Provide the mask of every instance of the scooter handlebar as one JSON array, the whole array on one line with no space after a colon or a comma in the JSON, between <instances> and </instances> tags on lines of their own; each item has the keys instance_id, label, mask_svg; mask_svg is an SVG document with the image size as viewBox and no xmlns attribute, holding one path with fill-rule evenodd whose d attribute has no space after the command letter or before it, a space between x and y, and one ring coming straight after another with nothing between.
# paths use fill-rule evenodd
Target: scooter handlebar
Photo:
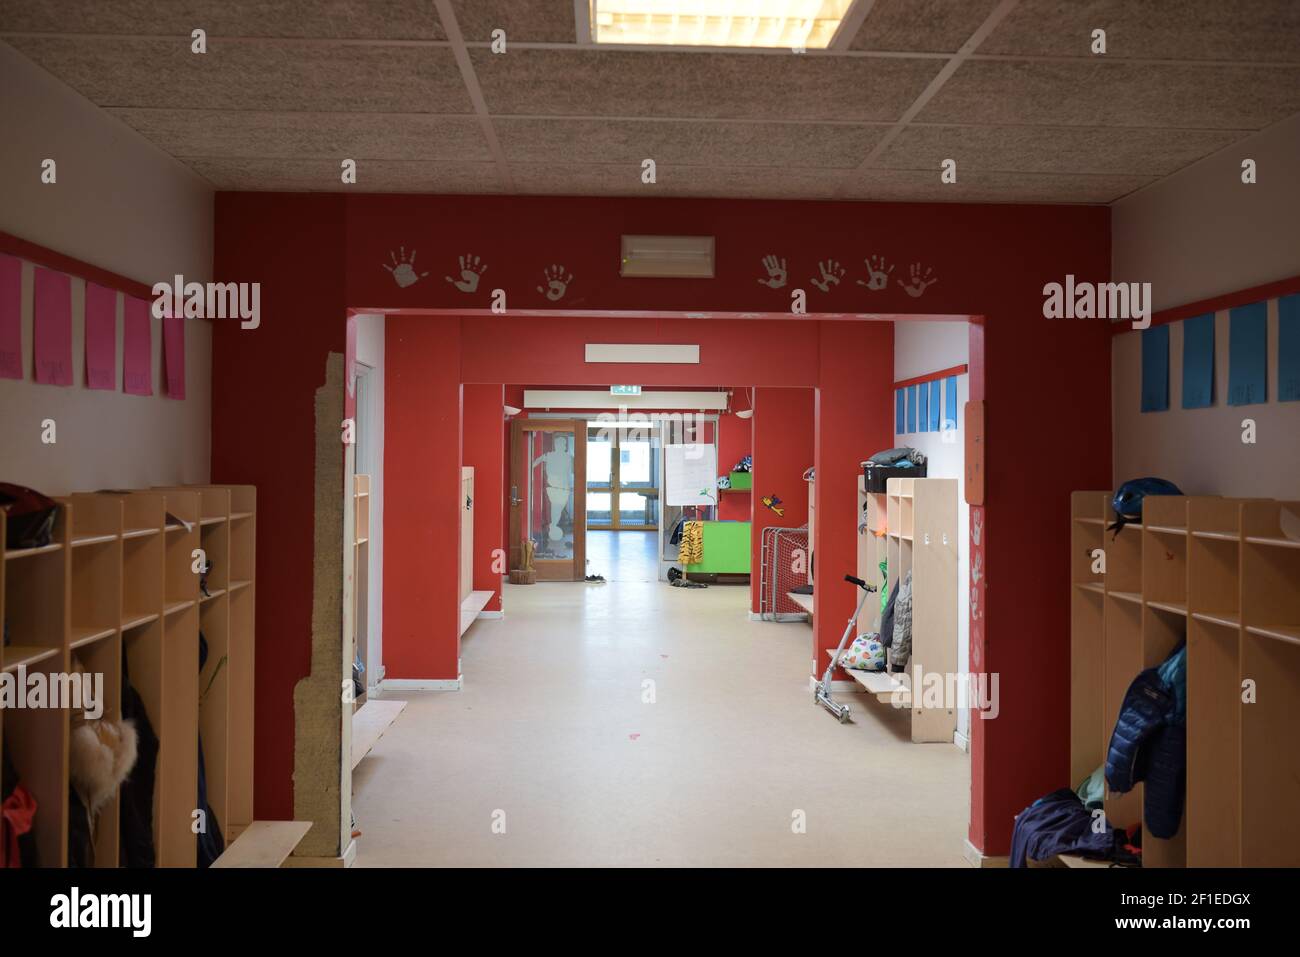
<instances>
[{"instance_id":1,"label":"scooter handlebar","mask_svg":"<svg viewBox=\"0 0 1300 957\"><path fill-rule=\"evenodd\" d=\"M846 574L845 577L845 581L855 585L869 592L873 592L877 590L874 587L869 585L862 579Z\"/></svg>"}]
</instances>

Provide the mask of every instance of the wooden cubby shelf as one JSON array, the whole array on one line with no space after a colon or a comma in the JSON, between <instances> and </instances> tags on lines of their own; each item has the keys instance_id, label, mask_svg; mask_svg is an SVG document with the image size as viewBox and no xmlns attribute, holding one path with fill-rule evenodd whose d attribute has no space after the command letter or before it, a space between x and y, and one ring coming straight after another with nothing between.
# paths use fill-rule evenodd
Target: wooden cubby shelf
<instances>
[{"instance_id":1,"label":"wooden cubby shelf","mask_svg":"<svg viewBox=\"0 0 1300 957\"><path fill-rule=\"evenodd\" d=\"M1187 648L1187 706L1186 800L1180 832L1166 841L1144 834L1143 866L1300 866L1300 826L1293 809L1300 805L1300 752L1293 739L1300 722L1300 538L1292 537L1300 526L1300 503L1201 496L1148 496L1143 503L1143 523L1131 523L1114 536L1101 533L1110 520L1110 491L1073 492L1071 504L1071 783L1076 785L1103 763L1125 690L1140 670L1158 665L1185 640ZM1142 819L1142 785L1125 795L1106 795L1106 813L1113 825L1126 827ZM1092 572L1097 548L1105 552L1105 574ZM1099 583L1109 602L1093 598Z\"/></svg>"},{"instance_id":2,"label":"wooden cubby shelf","mask_svg":"<svg viewBox=\"0 0 1300 957\"><path fill-rule=\"evenodd\" d=\"M197 841L191 828L196 800L200 732L207 771L209 799L228 845L252 822L254 513L255 489L247 486L202 486L88 493L61 497L52 543L42 548L7 550L0 568L0 616L7 625L11 643L0 648L0 668L67 673L76 662L90 674L103 674L104 718L120 719L125 681L139 694L159 746L154 771L153 836L155 863L161 867L195 867ZM69 859L70 732L83 716L65 709L0 711L0 741L37 805L33 830L39 866L67 866ZM203 547L215 561L211 578L224 593L233 565L237 568L241 605L238 614L206 616L199 611L199 576L193 572L194 550ZM199 649L201 627L210 646L222 648L224 683L233 706L220 708L220 722L200 696ZM94 828L93 867L119 867L121 798L116 794L97 816ZM238 514L246 531L234 541L222 531L201 530L200 515L210 518L215 529L226 529L226 517ZM217 667L210 654L207 673ZM0 542L5 518L0 512Z\"/></svg>"},{"instance_id":3,"label":"wooden cubby shelf","mask_svg":"<svg viewBox=\"0 0 1300 957\"><path fill-rule=\"evenodd\" d=\"M910 571L913 591L912 657L904 673L845 671L875 700L907 709L911 716L911 739L918 743L952 743L956 726L956 706L925 707L920 697L909 694L912 676L918 667L923 674L954 674L957 669L957 481L952 479L889 478L885 494L867 492L864 477L858 476L857 576L887 594ZM857 627L860 633L877 629L881 615L880 595L869 597ZM806 599L811 612L811 596L789 595L792 600ZM886 577L882 580L880 562L886 563Z\"/></svg>"}]
</instances>

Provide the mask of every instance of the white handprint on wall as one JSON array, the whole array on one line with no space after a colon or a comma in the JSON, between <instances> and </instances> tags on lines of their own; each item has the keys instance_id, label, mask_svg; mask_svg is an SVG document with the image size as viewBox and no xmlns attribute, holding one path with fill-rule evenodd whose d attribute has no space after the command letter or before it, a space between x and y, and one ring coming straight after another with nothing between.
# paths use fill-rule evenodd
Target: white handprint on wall
<instances>
[{"instance_id":1,"label":"white handprint on wall","mask_svg":"<svg viewBox=\"0 0 1300 957\"><path fill-rule=\"evenodd\" d=\"M923 274L920 263L913 263L909 269L910 282L904 283L901 279L897 281L909 295L915 298L921 296L927 288L938 281L933 272L933 268L927 267Z\"/></svg>"},{"instance_id":2,"label":"white handprint on wall","mask_svg":"<svg viewBox=\"0 0 1300 957\"><path fill-rule=\"evenodd\" d=\"M824 262L819 261L818 266L821 279L813 278L809 281L818 289L823 292L828 292L831 286L839 284L846 271L837 261L831 259Z\"/></svg>"},{"instance_id":3,"label":"white handprint on wall","mask_svg":"<svg viewBox=\"0 0 1300 957\"><path fill-rule=\"evenodd\" d=\"M428 276L427 272L416 274L414 266L417 251L413 249L408 257L402 245L399 254L395 255L390 251L389 255L392 265L380 263L393 277L397 285L403 289L417 283L421 277Z\"/></svg>"},{"instance_id":4,"label":"white handprint on wall","mask_svg":"<svg viewBox=\"0 0 1300 957\"><path fill-rule=\"evenodd\" d=\"M466 254L458 257L460 280L454 279L450 276L445 276L446 281L452 284L460 291L466 293L473 293L478 287L480 277L487 268L487 264L481 261L477 255Z\"/></svg>"},{"instance_id":5,"label":"white handprint on wall","mask_svg":"<svg viewBox=\"0 0 1300 957\"><path fill-rule=\"evenodd\" d=\"M788 273L785 259L773 255L769 255L763 258L762 263L768 274L768 279L758 279L759 283L774 289L782 288L786 285Z\"/></svg>"},{"instance_id":6,"label":"white handprint on wall","mask_svg":"<svg viewBox=\"0 0 1300 957\"><path fill-rule=\"evenodd\" d=\"M564 296L568 286L573 280L573 274L566 274L565 266L553 264L542 272L545 286L537 285L537 291L543 293L549 301L557 301Z\"/></svg>"},{"instance_id":7,"label":"white handprint on wall","mask_svg":"<svg viewBox=\"0 0 1300 957\"><path fill-rule=\"evenodd\" d=\"M858 285L864 286L872 291L878 291L886 288L889 276L894 270L894 265L889 265L886 270L886 262L882 256L874 255L863 261L868 269L868 279L864 281L860 279L856 281Z\"/></svg>"}]
</instances>

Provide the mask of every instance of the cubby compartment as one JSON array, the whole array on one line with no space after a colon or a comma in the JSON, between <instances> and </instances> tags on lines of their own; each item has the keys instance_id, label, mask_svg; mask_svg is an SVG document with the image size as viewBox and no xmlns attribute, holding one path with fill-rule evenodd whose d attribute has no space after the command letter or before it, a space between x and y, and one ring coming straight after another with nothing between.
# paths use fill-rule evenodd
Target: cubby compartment
<instances>
[{"instance_id":1,"label":"cubby compartment","mask_svg":"<svg viewBox=\"0 0 1300 957\"><path fill-rule=\"evenodd\" d=\"M1143 653L1142 669L1156 667L1163 663L1186 641L1187 621L1185 613L1172 612L1148 602L1144 610L1142 629ZM1172 837L1164 839L1155 837L1144 826L1143 841L1143 862L1145 867L1183 867L1186 863L1186 813L1181 818L1178 832ZM1166 561L1161 553L1157 560Z\"/></svg>"},{"instance_id":2,"label":"cubby compartment","mask_svg":"<svg viewBox=\"0 0 1300 957\"><path fill-rule=\"evenodd\" d=\"M38 867L62 867L67 865L67 843L69 808L69 710L44 707L32 708L23 706L3 709L3 746L9 754L21 784L30 792L36 804L32 830ZM58 654L26 667L26 680L43 682L47 688L67 671L66 653L61 650Z\"/></svg>"},{"instance_id":3,"label":"cubby compartment","mask_svg":"<svg viewBox=\"0 0 1300 957\"><path fill-rule=\"evenodd\" d=\"M97 693L101 700L96 703L100 719L116 723L121 720L121 654L122 644L120 635L114 628L107 637L84 644L72 652L74 662L73 673L77 663L98 687ZM98 810L90 820L93 858L88 863L97 868L117 868L119 863L119 829L121 801L119 788ZM69 714L70 734L74 732L87 716L84 711L71 710Z\"/></svg>"},{"instance_id":4,"label":"cubby compartment","mask_svg":"<svg viewBox=\"0 0 1300 957\"><path fill-rule=\"evenodd\" d=\"M224 834L228 821L228 807L227 796L231 676L229 636L229 595L222 593L200 604L199 627L201 645L206 643L206 656L199 674L199 730L205 770L209 803Z\"/></svg>"},{"instance_id":5,"label":"cubby compartment","mask_svg":"<svg viewBox=\"0 0 1300 957\"><path fill-rule=\"evenodd\" d=\"M1253 696L1241 704L1241 865L1247 867L1295 867L1300 861L1300 819L1295 812L1300 806L1300 749L1294 740L1300 724L1300 643L1248 631L1242 637L1242 680L1252 682Z\"/></svg>"},{"instance_id":6,"label":"cubby compartment","mask_svg":"<svg viewBox=\"0 0 1300 957\"><path fill-rule=\"evenodd\" d=\"M195 865L194 838L191 828L197 783L198 685L197 648L197 611L193 606L127 633L123 640L129 681L139 695L159 743L153 822L156 864L161 867L191 867Z\"/></svg>"},{"instance_id":7,"label":"cubby compartment","mask_svg":"<svg viewBox=\"0 0 1300 957\"><path fill-rule=\"evenodd\" d=\"M1192 867L1231 867L1240 865L1241 796L1240 791L1241 690L1239 666L1240 628L1235 624L1227 624L1223 619L1192 617L1188 621L1187 718L1188 751L1187 755L1186 864Z\"/></svg>"},{"instance_id":8,"label":"cubby compartment","mask_svg":"<svg viewBox=\"0 0 1300 957\"><path fill-rule=\"evenodd\" d=\"M1140 532L1143 538L1141 550L1141 590L1147 603L1168 613L1187 615L1187 564L1188 536L1187 523L1188 507L1186 498L1181 496L1148 496L1144 502L1144 523Z\"/></svg>"},{"instance_id":9,"label":"cubby compartment","mask_svg":"<svg viewBox=\"0 0 1300 957\"><path fill-rule=\"evenodd\" d=\"M1103 727L1098 729L1103 741L1102 754L1106 753L1111 735L1119 716L1125 693L1132 681L1144 667L1144 653L1142 633L1142 608L1141 603L1107 594L1105 601L1103 628L1105 636L1103 696ZM1104 812L1115 827L1128 827L1141 821L1142 788L1141 783L1125 794L1111 795L1107 787Z\"/></svg>"},{"instance_id":10,"label":"cubby compartment","mask_svg":"<svg viewBox=\"0 0 1300 957\"><path fill-rule=\"evenodd\" d=\"M1103 544L1105 559L1104 585L1106 592L1124 600L1140 602L1142 590L1142 554L1143 532L1140 524L1130 523L1119 530L1105 533Z\"/></svg>"},{"instance_id":11,"label":"cubby compartment","mask_svg":"<svg viewBox=\"0 0 1300 957\"><path fill-rule=\"evenodd\" d=\"M1107 742L1103 709L1104 685L1103 596L1099 590L1076 587L1071 589L1071 785L1076 786L1103 764Z\"/></svg>"},{"instance_id":12,"label":"cubby compartment","mask_svg":"<svg viewBox=\"0 0 1300 957\"><path fill-rule=\"evenodd\" d=\"M254 590L251 580L247 585L231 592L229 602L229 670L230 678L228 732L228 762L229 774L227 834L235 837L253 821L253 795L254 703L251 697L254 686Z\"/></svg>"}]
</instances>

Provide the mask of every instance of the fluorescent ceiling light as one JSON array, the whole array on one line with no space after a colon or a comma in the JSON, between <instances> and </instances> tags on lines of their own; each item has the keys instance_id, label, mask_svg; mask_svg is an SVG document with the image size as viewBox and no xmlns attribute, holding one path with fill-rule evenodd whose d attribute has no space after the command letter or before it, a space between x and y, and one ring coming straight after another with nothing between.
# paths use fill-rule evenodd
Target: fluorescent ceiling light
<instances>
[{"instance_id":1,"label":"fluorescent ceiling light","mask_svg":"<svg viewBox=\"0 0 1300 957\"><path fill-rule=\"evenodd\" d=\"M592 41L598 44L827 49L855 0L589 0Z\"/></svg>"}]
</instances>

